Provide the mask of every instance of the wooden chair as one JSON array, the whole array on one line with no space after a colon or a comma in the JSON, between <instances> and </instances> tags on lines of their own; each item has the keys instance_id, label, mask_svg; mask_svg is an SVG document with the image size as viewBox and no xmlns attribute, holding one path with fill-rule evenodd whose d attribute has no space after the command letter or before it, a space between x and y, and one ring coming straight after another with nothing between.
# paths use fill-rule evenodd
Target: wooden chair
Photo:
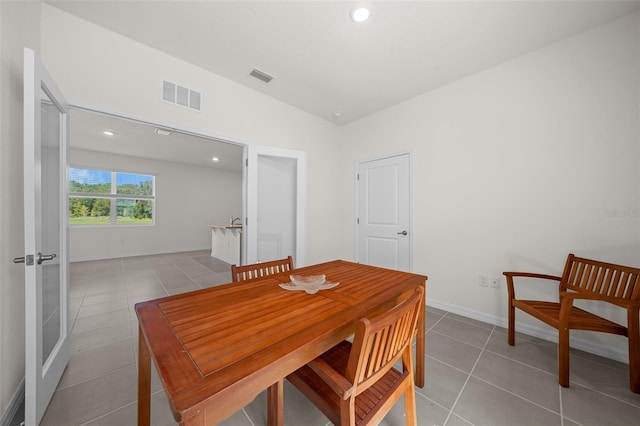
<instances>
[{"instance_id":1,"label":"wooden chair","mask_svg":"<svg viewBox=\"0 0 640 426\"><path fill-rule=\"evenodd\" d=\"M400 397L404 394L406 421L408 425L416 425L416 414L411 343L415 333L419 310L423 308L423 290L420 286L412 296L391 310L372 319L362 319L357 323L353 344L344 341L287 377L290 382L304 394L336 425L366 425L379 423ZM402 360L402 373L392 366L401 358Z\"/></svg>"},{"instance_id":2,"label":"wooden chair","mask_svg":"<svg viewBox=\"0 0 640 426\"><path fill-rule=\"evenodd\" d=\"M521 272L504 272L507 281L508 297L508 341L509 345L515 345L515 307L559 330L558 355L558 363L559 385L569 387L569 333L571 329L577 329L611 333L628 337L630 384L631 392L640 393L640 327L639 323L640 295L640 269L612 264L589 259L579 258L569 253L562 277L541 274ZM540 278L547 280L559 281L559 302L516 299L514 289L514 277ZM606 302L627 310L627 326L621 325L574 306L574 300L586 300Z\"/></svg>"},{"instance_id":3,"label":"wooden chair","mask_svg":"<svg viewBox=\"0 0 640 426\"><path fill-rule=\"evenodd\" d=\"M288 256L287 258L263 262L254 264L238 266L235 264L231 266L232 282L237 282L260 278L279 273L288 272L294 269L294 266L292 256Z\"/></svg>"}]
</instances>

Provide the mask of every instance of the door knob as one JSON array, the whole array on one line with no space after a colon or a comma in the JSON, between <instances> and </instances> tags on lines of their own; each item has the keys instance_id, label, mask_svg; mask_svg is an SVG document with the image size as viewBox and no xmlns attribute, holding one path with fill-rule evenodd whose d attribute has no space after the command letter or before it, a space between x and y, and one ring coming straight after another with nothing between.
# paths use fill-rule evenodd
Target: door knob
<instances>
[{"instance_id":1,"label":"door knob","mask_svg":"<svg viewBox=\"0 0 640 426\"><path fill-rule=\"evenodd\" d=\"M405 230L404 230L401 232L396 233L399 235L405 235L405 236L409 233Z\"/></svg>"},{"instance_id":2,"label":"door knob","mask_svg":"<svg viewBox=\"0 0 640 426\"><path fill-rule=\"evenodd\" d=\"M57 255L56 254L44 255L42 253L38 253L37 258L37 262L38 264L42 264L45 260L46 261L52 260L57 257Z\"/></svg>"}]
</instances>

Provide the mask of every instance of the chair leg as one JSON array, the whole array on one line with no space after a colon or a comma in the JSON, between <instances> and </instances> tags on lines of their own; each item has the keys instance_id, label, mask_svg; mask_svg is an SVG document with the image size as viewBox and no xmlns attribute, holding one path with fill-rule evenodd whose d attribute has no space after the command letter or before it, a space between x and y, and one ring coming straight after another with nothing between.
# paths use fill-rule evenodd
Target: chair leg
<instances>
[{"instance_id":1,"label":"chair leg","mask_svg":"<svg viewBox=\"0 0 640 426\"><path fill-rule=\"evenodd\" d=\"M353 396L346 400L340 400L340 413L341 425L348 426L355 426L355 397Z\"/></svg>"},{"instance_id":2,"label":"chair leg","mask_svg":"<svg viewBox=\"0 0 640 426\"><path fill-rule=\"evenodd\" d=\"M403 386L405 387L404 396L404 403L406 423L407 426L416 426L417 424L416 404L414 384L412 350L410 345L405 348L402 358L403 364L403 370L409 373L409 375Z\"/></svg>"},{"instance_id":3,"label":"chair leg","mask_svg":"<svg viewBox=\"0 0 640 426\"><path fill-rule=\"evenodd\" d=\"M410 380L406 386L404 397L405 412L406 426L417 426L416 405L415 394L413 380Z\"/></svg>"},{"instance_id":4,"label":"chair leg","mask_svg":"<svg viewBox=\"0 0 640 426\"><path fill-rule=\"evenodd\" d=\"M560 327L559 331L558 354L558 366L559 384L564 387L569 387L570 377L569 352L569 329L567 328Z\"/></svg>"},{"instance_id":5,"label":"chair leg","mask_svg":"<svg viewBox=\"0 0 640 426\"><path fill-rule=\"evenodd\" d=\"M631 309L628 314L628 334L629 356L630 389L633 393L640 393L640 323L639 325L640 318L639 311Z\"/></svg>"},{"instance_id":6,"label":"chair leg","mask_svg":"<svg viewBox=\"0 0 640 426\"><path fill-rule=\"evenodd\" d=\"M512 303L512 301L510 298L508 306L508 344L514 347L515 343L515 309Z\"/></svg>"}]
</instances>

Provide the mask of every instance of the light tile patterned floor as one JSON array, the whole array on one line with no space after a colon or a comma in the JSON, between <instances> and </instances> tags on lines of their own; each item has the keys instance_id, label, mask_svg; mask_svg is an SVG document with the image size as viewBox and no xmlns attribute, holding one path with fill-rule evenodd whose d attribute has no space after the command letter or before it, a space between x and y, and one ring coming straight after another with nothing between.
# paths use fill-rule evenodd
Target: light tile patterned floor
<instances>
[{"instance_id":1,"label":"light tile patterned floor","mask_svg":"<svg viewBox=\"0 0 640 426\"><path fill-rule=\"evenodd\" d=\"M640 395L628 391L628 369L626 365L578 351L571 353L571 388L559 388L556 378L556 344L525 336L517 336L515 347L507 346L505 329L427 307L426 387L417 390L418 424L424 425L637 425L640 421ZM136 302L230 282L229 265L210 257L207 251L192 252L76 263L71 264L72 358L45 414L42 425L134 425L136 421L136 380L137 322L133 308ZM329 424L326 418L287 383L285 387L285 425L323 426ZM266 424L266 397L264 392L250 404L225 421L223 425L254 426ZM152 385L152 425L174 425L160 382L155 375ZM403 406L400 402L383 421L383 425L404 425Z\"/></svg>"}]
</instances>

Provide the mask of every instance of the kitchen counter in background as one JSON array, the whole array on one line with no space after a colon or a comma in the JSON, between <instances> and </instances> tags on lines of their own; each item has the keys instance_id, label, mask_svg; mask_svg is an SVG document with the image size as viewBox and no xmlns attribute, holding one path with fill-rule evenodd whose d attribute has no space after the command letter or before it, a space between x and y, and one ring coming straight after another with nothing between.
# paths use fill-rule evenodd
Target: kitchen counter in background
<instances>
[{"instance_id":1,"label":"kitchen counter in background","mask_svg":"<svg viewBox=\"0 0 640 426\"><path fill-rule=\"evenodd\" d=\"M211 229L212 247L211 256L219 259L225 262L232 264L240 265L241 242L242 225L208 225Z\"/></svg>"}]
</instances>

